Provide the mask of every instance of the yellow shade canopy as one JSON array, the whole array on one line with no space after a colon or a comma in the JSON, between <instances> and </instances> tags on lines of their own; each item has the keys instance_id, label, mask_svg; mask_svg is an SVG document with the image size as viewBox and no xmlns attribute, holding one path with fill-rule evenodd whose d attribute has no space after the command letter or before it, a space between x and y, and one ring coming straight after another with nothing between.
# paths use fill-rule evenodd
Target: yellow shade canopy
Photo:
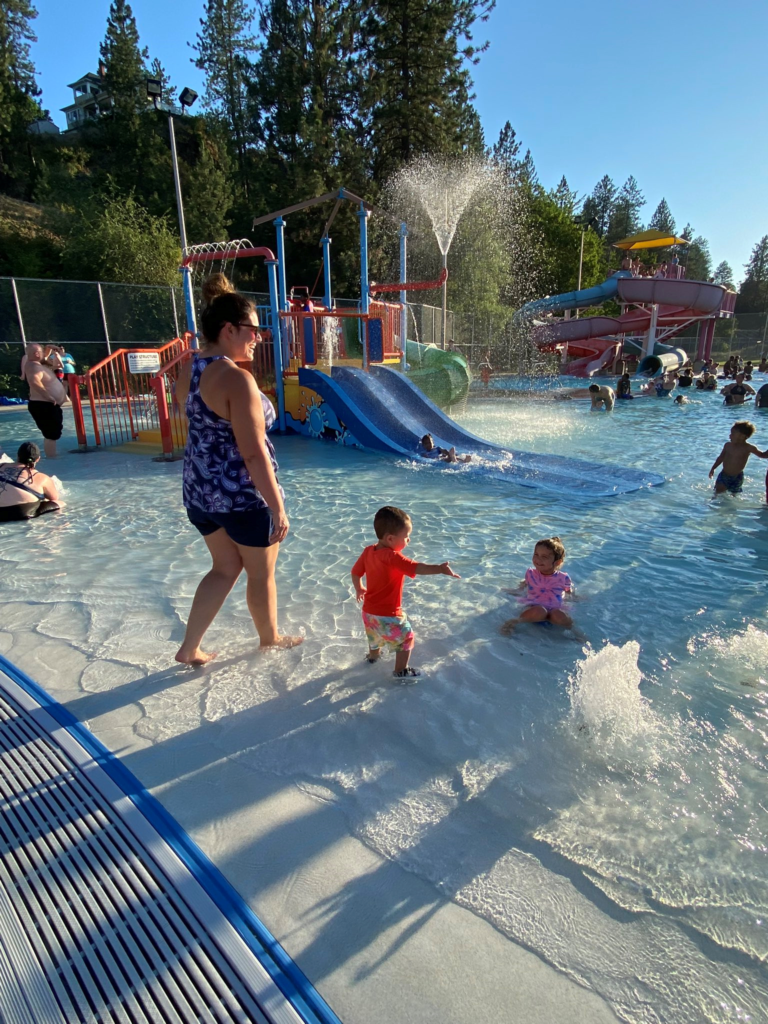
<instances>
[{"instance_id":1,"label":"yellow shade canopy","mask_svg":"<svg viewBox=\"0 0 768 1024\"><path fill-rule=\"evenodd\" d=\"M625 250L631 250L661 248L665 248L675 245L690 244L689 240L667 232L651 229L633 235L614 243L615 247Z\"/></svg>"}]
</instances>

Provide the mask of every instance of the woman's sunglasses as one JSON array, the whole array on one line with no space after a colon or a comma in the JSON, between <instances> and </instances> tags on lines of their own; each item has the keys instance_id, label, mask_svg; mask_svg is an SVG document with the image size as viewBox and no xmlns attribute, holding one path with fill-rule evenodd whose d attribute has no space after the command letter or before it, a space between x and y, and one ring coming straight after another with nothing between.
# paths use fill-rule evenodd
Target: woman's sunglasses
<instances>
[{"instance_id":1,"label":"woman's sunglasses","mask_svg":"<svg viewBox=\"0 0 768 1024\"><path fill-rule=\"evenodd\" d=\"M261 327L245 322L235 324L235 326L242 328L246 328L250 330L256 338L261 336Z\"/></svg>"}]
</instances>

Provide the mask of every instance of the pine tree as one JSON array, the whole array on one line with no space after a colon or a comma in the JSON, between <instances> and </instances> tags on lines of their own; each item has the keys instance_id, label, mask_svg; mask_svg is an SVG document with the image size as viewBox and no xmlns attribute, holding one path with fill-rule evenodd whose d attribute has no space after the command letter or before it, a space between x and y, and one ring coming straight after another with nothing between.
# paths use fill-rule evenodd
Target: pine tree
<instances>
[{"instance_id":1,"label":"pine tree","mask_svg":"<svg viewBox=\"0 0 768 1024\"><path fill-rule=\"evenodd\" d=\"M169 76L164 66L157 57L152 61L148 71L149 77L160 82L162 93L162 104L169 106L173 106L176 102L176 89L173 85Z\"/></svg>"},{"instance_id":2,"label":"pine tree","mask_svg":"<svg viewBox=\"0 0 768 1024\"><path fill-rule=\"evenodd\" d=\"M738 313L765 312L768 308L768 235L764 235L754 246L749 261L746 265L746 277L739 290L737 308Z\"/></svg>"},{"instance_id":3,"label":"pine tree","mask_svg":"<svg viewBox=\"0 0 768 1024\"><path fill-rule=\"evenodd\" d=\"M193 127L193 140L199 144L199 153L193 166L184 169L182 184L184 194L187 234L191 244L227 238L228 219L234 198L230 182L232 166L227 150L226 140L216 124L207 124L205 118L183 118L185 128Z\"/></svg>"},{"instance_id":4,"label":"pine tree","mask_svg":"<svg viewBox=\"0 0 768 1024\"><path fill-rule=\"evenodd\" d=\"M549 193L551 197L560 208L572 216L578 203L578 199L577 192L570 189L566 177L562 176L558 186Z\"/></svg>"},{"instance_id":5,"label":"pine tree","mask_svg":"<svg viewBox=\"0 0 768 1024\"><path fill-rule=\"evenodd\" d=\"M302 0L264 0L259 26L264 40L254 71L249 97L258 138L281 176L314 178L317 186L338 174L353 143L352 137L358 129L356 114L360 93L355 45L356 3L352 0L332 0L324 4L308 5Z\"/></svg>"},{"instance_id":6,"label":"pine tree","mask_svg":"<svg viewBox=\"0 0 768 1024\"><path fill-rule=\"evenodd\" d=\"M674 234L676 229L675 221L672 215L666 200L662 198L657 207L649 223L648 228L671 234Z\"/></svg>"},{"instance_id":7,"label":"pine tree","mask_svg":"<svg viewBox=\"0 0 768 1024\"><path fill-rule=\"evenodd\" d=\"M30 44L38 41L31 27L31 23L37 16L37 11L29 0L3 0L0 4L0 67L12 85L22 93L32 96L38 96L40 92L35 79L35 68L30 55Z\"/></svg>"},{"instance_id":8,"label":"pine tree","mask_svg":"<svg viewBox=\"0 0 768 1024\"><path fill-rule=\"evenodd\" d=\"M611 212L607 234L607 241L611 244L621 239L632 235L640 231L641 225L639 211L646 202L634 176L630 175L617 194Z\"/></svg>"},{"instance_id":9,"label":"pine tree","mask_svg":"<svg viewBox=\"0 0 768 1024\"><path fill-rule=\"evenodd\" d=\"M595 220L594 229L600 237L604 238L607 232L616 193L616 187L611 178L606 174L596 185L591 194L585 201L582 214L586 221Z\"/></svg>"},{"instance_id":10,"label":"pine tree","mask_svg":"<svg viewBox=\"0 0 768 1024\"><path fill-rule=\"evenodd\" d=\"M33 193L37 176L31 153L27 127L43 115L36 98L39 94L29 48L36 38L30 25L38 13L28 0L1 0L0 5L0 188L29 199Z\"/></svg>"},{"instance_id":11,"label":"pine tree","mask_svg":"<svg viewBox=\"0 0 768 1024\"><path fill-rule=\"evenodd\" d=\"M686 277L691 280L708 281L712 275L711 256L707 239L702 236L696 236L688 247L684 264L686 268Z\"/></svg>"},{"instance_id":12,"label":"pine tree","mask_svg":"<svg viewBox=\"0 0 768 1024\"><path fill-rule=\"evenodd\" d=\"M487 45L475 46L472 33L475 23L485 21L495 5L495 0L372 0L361 28L366 74L363 108L370 123L370 141L374 154L373 175L379 182L420 154L453 155L480 147L483 138L478 117L472 105L472 83L467 63L476 63Z\"/></svg>"},{"instance_id":13,"label":"pine tree","mask_svg":"<svg viewBox=\"0 0 768 1024\"><path fill-rule=\"evenodd\" d=\"M252 74L252 56L257 50L256 38L250 33L255 11L244 0L207 0L197 40L193 47L197 54L194 64L206 74L206 90L203 101L206 108L219 114L228 126L234 140L240 181L247 197L249 188L249 177L247 161L247 151L251 138L247 109L247 94L248 82Z\"/></svg>"},{"instance_id":14,"label":"pine tree","mask_svg":"<svg viewBox=\"0 0 768 1024\"><path fill-rule=\"evenodd\" d=\"M119 118L135 124L140 110L146 104L145 80L147 76L145 62L148 58L147 51L140 51L138 30L130 5L124 0L111 0L105 38L100 48L100 54L105 66L105 88L113 103L113 109Z\"/></svg>"},{"instance_id":15,"label":"pine tree","mask_svg":"<svg viewBox=\"0 0 768 1024\"><path fill-rule=\"evenodd\" d=\"M529 191L533 191L540 187L538 175L532 156L530 149L528 149L523 160L519 162L516 171L516 179L518 184Z\"/></svg>"},{"instance_id":16,"label":"pine tree","mask_svg":"<svg viewBox=\"0 0 768 1024\"><path fill-rule=\"evenodd\" d=\"M324 4L307 4L302 0L263 0L258 27L263 41L249 87L249 110L257 147L254 174L255 211L264 212L333 191L343 186L372 198L370 153L365 146L359 111L361 84L357 45L358 6L355 0L329 0ZM317 242L330 208L293 214L288 222L294 280L312 286L318 273L320 256ZM335 288L354 288L357 220L344 208L333 224L334 251L333 271ZM370 256L374 257L375 243L372 236Z\"/></svg>"},{"instance_id":17,"label":"pine tree","mask_svg":"<svg viewBox=\"0 0 768 1024\"><path fill-rule=\"evenodd\" d=\"M491 153L493 160L502 171L507 185L511 188L516 184L518 168L520 163L518 156L522 145L517 138L515 130L508 120L501 130L497 142L493 145Z\"/></svg>"},{"instance_id":18,"label":"pine tree","mask_svg":"<svg viewBox=\"0 0 768 1024\"><path fill-rule=\"evenodd\" d=\"M722 261L716 268L714 274L714 283L722 285L730 290L734 290L734 277L732 269L727 261Z\"/></svg>"}]
</instances>

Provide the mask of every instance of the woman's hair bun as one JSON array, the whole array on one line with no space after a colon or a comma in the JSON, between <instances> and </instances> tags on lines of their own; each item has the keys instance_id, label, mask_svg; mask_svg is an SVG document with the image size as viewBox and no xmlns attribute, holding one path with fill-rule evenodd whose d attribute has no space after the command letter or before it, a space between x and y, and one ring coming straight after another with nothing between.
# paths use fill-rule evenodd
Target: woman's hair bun
<instances>
[{"instance_id":1,"label":"woman's hair bun","mask_svg":"<svg viewBox=\"0 0 768 1024\"><path fill-rule=\"evenodd\" d=\"M206 278L202 285L202 302L203 306L207 306L215 299L222 295L235 292L235 287L229 278L224 273L214 273Z\"/></svg>"}]
</instances>

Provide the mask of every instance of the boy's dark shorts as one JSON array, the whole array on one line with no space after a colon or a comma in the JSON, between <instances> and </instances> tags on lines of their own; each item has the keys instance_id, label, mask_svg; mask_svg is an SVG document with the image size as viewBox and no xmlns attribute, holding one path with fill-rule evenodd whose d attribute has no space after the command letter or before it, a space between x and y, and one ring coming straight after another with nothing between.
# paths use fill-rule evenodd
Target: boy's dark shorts
<instances>
[{"instance_id":1,"label":"boy's dark shorts","mask_svg":"<svg viewBox=\"0 0 768 1024\"><path fill-rule=\"evenodd\" d=\"M272 513L267 507L246 511L221 513L207 512L195 507L187 508L188 519L203 536L208 536L222 528L226 531L227 535L234 543L245 546L265 548L270 546L270 535L272 531Z\"/></svg>"},{"instance_id":2,"label":"boy's dark shorts","mask_svg":"<svg viewBox=\"0 0 768 1024\"><path fill-rule=\"evenodd\" d=\"M28 411L45 439L53 441L59 440L62 434L63 426L63 414L61 406L50 402L31 400L28 403Z\"/></svg>"}]
</instances>

